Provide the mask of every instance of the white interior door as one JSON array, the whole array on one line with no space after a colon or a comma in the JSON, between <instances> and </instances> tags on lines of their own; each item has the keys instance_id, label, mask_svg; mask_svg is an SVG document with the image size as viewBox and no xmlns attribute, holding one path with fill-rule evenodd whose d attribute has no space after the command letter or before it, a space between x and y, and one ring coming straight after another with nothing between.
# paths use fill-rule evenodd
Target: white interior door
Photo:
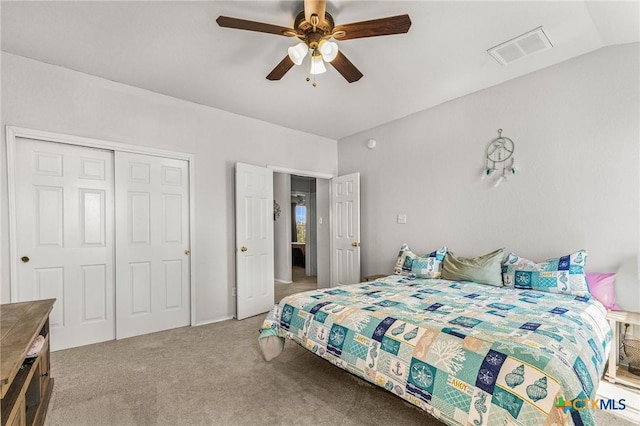
<instances>
[{"instance_id":1,"label":"white interior door","mask_svg":"<svg viewBox=\"0 0 640 426\"><path fill-rule=\"evenodd\" d=\"M22 138L17 138L15 148L15 216L17 268L11 298L13 302L53 298L57 299L50 317L51 349L56 350L115 339L114 303L113 176L113 154L109 151Z\"/></svg>"},{"instance_id":2,"label":"white interior door","mask_svg":"<svg viewBox=\"0 0 640 426\"><path fill-rule=\"evenodd\" d=\"M331 258L332 286L361 282L360 273L360 173L355 173L331 179L331 231L332 235L331 244Z\"/></svg>"},{"instance_id":3,"label":"white interior door","mask_svg":"<svg viewBox=\"0 0 640 426\"><path fill-rule=\"evenodd\" d=\"M273 170L266 168L236 162L236 247L237 305L236 318L239 320L267 312L274 306L274 255L273 192Z\"/></svg>"},{"instance_id":4,"label":"white interior door","mask_svg":"<svg viewBox=\"0 0 640 426\"><path fill-rule=\"evenodd\" d=\"M115 152L116 221L116 230L116 329L117 339L190 325L189 178L188 161L154 156L121 152Z\"/></svg>"}]
</instances>

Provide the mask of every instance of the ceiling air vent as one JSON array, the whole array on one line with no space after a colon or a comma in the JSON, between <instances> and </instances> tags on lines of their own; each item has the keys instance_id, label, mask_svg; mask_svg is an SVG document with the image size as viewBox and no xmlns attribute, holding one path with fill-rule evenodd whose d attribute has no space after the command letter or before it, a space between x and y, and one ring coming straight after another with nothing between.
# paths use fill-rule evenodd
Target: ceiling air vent
<instances>
[{"instance_id":1,"label":"ceiling air vent","mask_svg":"<svg viewBox=\"0 0 640 426\"><path fill-rule=\"evenodd\" d=\"M533 54L549 49L554 47L541 26L537 28L487 50L488 53L502 65L507 65L522 59Z\"/></svg>"}]
</instances>

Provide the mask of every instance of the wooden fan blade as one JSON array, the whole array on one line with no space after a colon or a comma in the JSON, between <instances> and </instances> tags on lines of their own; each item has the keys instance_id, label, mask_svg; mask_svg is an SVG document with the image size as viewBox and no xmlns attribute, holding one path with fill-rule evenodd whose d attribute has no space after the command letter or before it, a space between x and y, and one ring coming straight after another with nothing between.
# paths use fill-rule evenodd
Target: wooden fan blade
<instances>
[{"instance_id":1,"label":"wooden fan blade","mask_svg":"<svg viewBox=\"0 0 640 426\"><path fill-rule=\"evenodd\" d=\"M279 80L292 68L294 64L287 54L283 59L269 74L266 78L269 80Z\"/></svg>"},{"instance_id":2,"label":"wooden fan blade","mask_svg":"<svg viewBox=\"0 0 640 426\"><path fill-rule=\"evenodd\" d=\"M350 83L351 83L359 80L363 75L353 64L346 56L339 51L335 59L329 63Z\"/></svg>"},{"instance_id":3,"label":"wooden fan blade","mask_svg":"<svg viewBox=\"0 0 640 426\"><path fill-rule=\"evenodd\" d=\"M304 6L305 20L310 23L311 21L311 15L315 14L318 16L321 22L325 19L326 5L326 0L304 0Z\"/></svg>"},{"instance_id":4,"label":"wooden fan blade","mask_svg":"<svg viewBox=\"0 0 640 426\"><path fill-rule=\"evenodd\" d=\"M270 24L246 20L223 16L219 16L216 21L218 25L222 27L246 30L286 36L294 36L296 33L295 29Z\"/></svg>"},{"instance_id":5,"label":"wooden fan blade","mask_svg":"<svg viewBox=\"0 0 640 426\"><path fill-rule=\"evenodd\" d=\"M411 25L411 21L408 14L365 21L336 26L333 32L336 33L344 31L345 35L335 35L334 37L339 41L360 38L407 33Z\"/></svg>"}]
</instances>

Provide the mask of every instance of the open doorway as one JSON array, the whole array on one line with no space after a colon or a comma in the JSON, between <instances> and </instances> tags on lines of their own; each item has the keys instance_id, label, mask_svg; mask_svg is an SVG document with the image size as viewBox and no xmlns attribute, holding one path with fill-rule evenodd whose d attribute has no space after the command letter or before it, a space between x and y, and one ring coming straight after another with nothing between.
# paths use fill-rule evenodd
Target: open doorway
<instances>
[{"instance_id":1,"label":"open doorway","mask_svg":"<svg viewBox=\"0 0 640 426\"><path fill-rule=\"evenodd\" d=\"M291 199L292 218L291 222L292 230L292 237L291 241L292 249L292 282L306 280L307 277L315 276L310 270L311 264L313 260L311 255L312 249L307 254L307 247L312 244L312 237L309 232L309 216L308 207L309 193L296 193L292 192ZM293 176L292 180L297 177Z\"/></svg>"},{"instance_id":2,"label":"open doorway","mask_svg":"<svg viewBox=\"0 0 640 426\"><path fill-rule=\"evenodd\" d=\"M292 175L291 180L291 208L292 214L291 218L292 234L291 242L292 250L292 281L297 290L303 291L317 288L317 266L316 223L315 219L316 215L316 179Z\"/></svg>"},{"instance_id":3,"label":"open doorway","mask_svg":"<svg viewBox=\"0 0 640 426\"><path fill-rule=\"evenodd\" d=\"M329 244L328 211L328 179L324 179L281 173L274 173L274 208L277 213L274 217L274 246L275 302L288 295L321 287L329 287L329 278L328 269L322 264L327 257Z\"/></svg>"}]
</instances>

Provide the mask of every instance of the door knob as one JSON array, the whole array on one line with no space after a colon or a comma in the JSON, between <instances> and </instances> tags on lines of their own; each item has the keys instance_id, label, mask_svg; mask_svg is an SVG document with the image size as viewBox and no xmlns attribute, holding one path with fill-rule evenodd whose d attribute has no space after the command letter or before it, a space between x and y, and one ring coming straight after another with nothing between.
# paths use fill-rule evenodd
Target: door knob
<instances>
[{"instance_id":1,"label":"door knob","mask_svg":"<svg viewBox=\"0 0 640 426\"><path fill-rule=\"evenodd\" d=\"M21 256L21 261L24 263L28 263L30 260L31 259L27 256L23 256L22 258Z\"/></svg>"},{"instance_id":2,"label":"door knob","mask_svg":"<svg viewBox=\"0 0 640 426\"><path fill-rule=\"evenodd\" d=\"M240 252L245 252L249 249L246 248L248 247L242 246L240 250L242 251Z\"/></svg>"},{"instance_id":3,"label":"door knob","mask_svg":"<svg viewBox=\"0 0 640 426\"><path fill-rule=\"evenodd\" d=\"M189 254L190 256L190 249L189 251L188 249L184 251L184 254L188 256Z\"/></svg>"},{"instance_id":4,"label":"door knob","mask_svg":"<svg viewBox=\"0 0 640 426\"><path fill-rule=\"evenodd\" d=\"M352 246L354 247L358 247L359 245L359 243L357 242L352 242Z\"/></svg>"}]
</instances>

